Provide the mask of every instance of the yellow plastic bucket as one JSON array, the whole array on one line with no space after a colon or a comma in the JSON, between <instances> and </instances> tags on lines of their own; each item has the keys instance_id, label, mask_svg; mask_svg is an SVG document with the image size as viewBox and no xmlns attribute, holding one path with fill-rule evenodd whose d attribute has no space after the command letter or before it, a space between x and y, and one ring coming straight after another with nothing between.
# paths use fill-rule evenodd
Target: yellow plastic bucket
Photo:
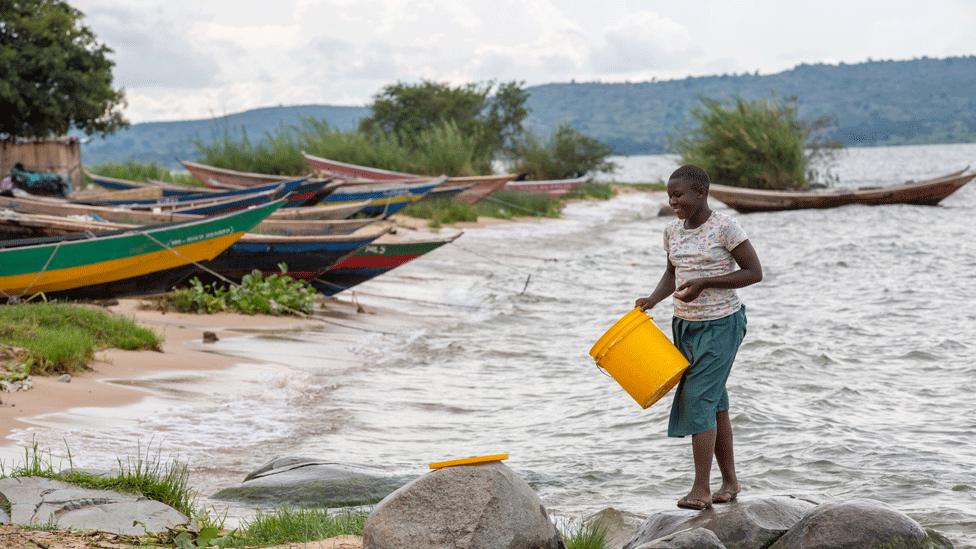
<instances>
[{"instance_id":1,"label":"yellow plastic bucket","mask_svg":"<svg viewBox=\"0 0 976 549\"><path fill-rule=\"evenodd\" d=\"M646 314L636 307L618 321L594 344L589 353L600 367L610 374L642 408L647 408L667 394L679 382L689 362Z\"/></svg>"}]
</instances>

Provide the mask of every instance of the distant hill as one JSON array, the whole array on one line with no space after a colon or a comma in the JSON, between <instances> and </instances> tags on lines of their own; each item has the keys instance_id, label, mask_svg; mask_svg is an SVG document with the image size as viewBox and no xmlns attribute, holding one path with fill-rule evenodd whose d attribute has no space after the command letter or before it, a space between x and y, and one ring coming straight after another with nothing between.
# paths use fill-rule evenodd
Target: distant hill
<instances>
[{"instance_id":1,"label":"distant hill","mask_svg":"<svg viewBox=\"0 0 976 549\"><path fill-rule=\"evenodd\" d=\"M230 133L239 135L242 127L246 128L248 137L253 141L260 141L265 134L280 128L299 123L304 117L325 118L332 127L345 130L356 127L359 119L368 114L369 109L361 107L306 105L261 108L219 117L196 120L140 123L104 138L93 138L82 146L82 161L87 165L130 160L153 161L179 168L176 159L193 159L196 155L195 140L209 141L215 136L222 136L225 129Z\"/></svg>"},{"instance_id":2,"label":"distant hill","mask_svg":"<svg viewBox=\"0 0 976 549\"><path fill-rule=\"evenodd\" d=\"M772 75L721 75L656 82L628 83L561 83L530 87L528 128L545 135L564 122L612 146L618 154L659 153L667 149L667 136L689 123L689 113L700 97L727 98L738 94L748 98L770 96L797 97L802 117L833 116L837 123L830 135L847 145L862 146L935 143L976 142L976 56L941 59L921 59L906 61L875 61L841 65L806 64ZM258 139L268 131L294 123L307 116L325 118L335 128L348 129L369 112L366 107L304 106L263 108L212 119L190 121L141 123L103 139L94 139L82 147L85 164L132 159L163 162L175 166L173 158L192 158L195 154L194 139L208 139L226 129L235 133L243 125L252 139Z\"/></svg>"},{"instance_id":3,"label":"distant hill","mask_svg":"<svg viewBox=\"0 0 976 549\"><path fill-rule=\"evenodd\" d=\"M596 83L550 84L531 88L529 104L533 111L528 125L535 131L546 131L564 122L610 145L621 154L660 152L667 148L667 135L689 121L688 114L702 96L720 99L738 95L748 98L776 95L783 98L797 97L801 116L808 119L826 115L833 116L837 124L830 134L846 145L859 146L964 142L976 141L976 55L938 60L926 58L908 61L878 61L855 64L827 65L804 65L773 75L722 75L658 82L600 84Z\"/></svg>"}]
</instances>

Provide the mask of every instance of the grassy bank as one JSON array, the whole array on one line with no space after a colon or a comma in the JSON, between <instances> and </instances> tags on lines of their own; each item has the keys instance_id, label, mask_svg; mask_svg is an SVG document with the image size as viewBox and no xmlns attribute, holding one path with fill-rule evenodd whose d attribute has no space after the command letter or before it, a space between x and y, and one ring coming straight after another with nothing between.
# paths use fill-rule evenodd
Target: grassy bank
<instances>
[{"instance_id":1,"label":"grassy bank","mask_svg":"<svg viewBox=\"0 0 976 549\"><path fill-rule=\"evenodd\" d=\"M282 508L272 512L259 512L253 520L243 522L240 528L216 543L221 548L258 547L290 543L299 543L346 535L362 536L368 513L349 511L331 514L327 509L298 509Z\"/></svg>"},{"instance_id":2,"label":"grassy bank","mask_svg":"<svg viewBox=\"0 0 976 549\"><path fill-rule=\"evenodd\" d=\"M404 209L403 214L412 217L429 220L429 225L434 228L457 222L474 222L480 217L511 219L515 217L533 217L558 218L565 203L571 200L608 200L616 194L613 184L600 182L589 182L560 197L554 197L541 193L506 190L495 192L476 204L470 205L448 198L423 200Z\"/></svg>"},{"instance_id":3,"label":"grassy bank","mask_svg":"<svg viewBox=\"0 0 976 549\"><path fill-rule=\"evenodd\" d=\"M111 348L130 350L150 349L158 350L163 340L152 330L138 326L134 321L95 308L54 302L42 303L26 303L14 305L0 305L0 362L6 369L25 374L49 375L67 373L85 369L96 350Z\"/></svg>"}]
</instances>

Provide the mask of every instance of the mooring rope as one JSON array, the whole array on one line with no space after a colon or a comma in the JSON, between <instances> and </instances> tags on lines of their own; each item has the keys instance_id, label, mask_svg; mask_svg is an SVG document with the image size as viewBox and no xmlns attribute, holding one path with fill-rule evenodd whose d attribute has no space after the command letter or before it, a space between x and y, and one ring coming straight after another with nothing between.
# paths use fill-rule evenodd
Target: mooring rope
<instances>
[{"instance_id":1,"label":"mooring rope","mask_svg":"<svg viewBox=\"0 0 976 549\"><path fill-rule=\"evenodd\" d=\"M370 333L378 333L386 335L396 335L396 332L364 328L335 321L306 313L303 311L286 306L278 303L278 306L284 310L306 319L320 322L326 324L330 324L354 330L358 330ZM192 264L198 268L216 277L220 280L228 284L241 289L241 285L198 262L186 256L177 250L162 242L150 234L144 231L139 232L165 249L171 252Z\"/></svg>"}]
</instances>

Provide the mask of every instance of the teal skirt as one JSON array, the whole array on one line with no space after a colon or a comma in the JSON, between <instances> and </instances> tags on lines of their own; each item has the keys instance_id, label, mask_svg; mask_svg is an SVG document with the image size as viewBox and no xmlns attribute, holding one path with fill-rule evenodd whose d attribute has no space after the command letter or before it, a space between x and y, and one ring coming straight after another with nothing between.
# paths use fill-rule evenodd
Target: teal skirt
<instances>
[{"instance_id":1,"label":"teal skirt","mask_svg":"<svg viewBox=\"0 0 976 549\"><path fill-rule=\"evenodd\" d=\"M744 304L736 313L718 319L705 321L691 321L674 317L672 324L674 343L690 363L676 390L671 410L668 432L668 437L682 437L710 430L716 428L716 412L729 410L729 400L726 388L726 383L739 347L746 333L747 323Z\"/></svg>"}]
</instances>

